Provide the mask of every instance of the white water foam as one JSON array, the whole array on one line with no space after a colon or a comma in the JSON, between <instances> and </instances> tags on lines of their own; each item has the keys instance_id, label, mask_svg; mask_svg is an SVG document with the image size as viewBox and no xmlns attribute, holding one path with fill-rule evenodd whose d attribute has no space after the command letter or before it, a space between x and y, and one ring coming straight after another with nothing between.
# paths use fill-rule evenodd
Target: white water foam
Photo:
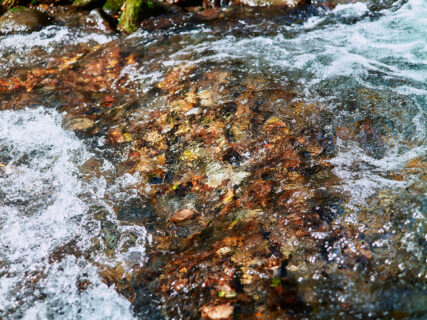
<instances>
[{"instance_id":1,"label":"white water foam","mask_svg":"<svg viewBox=\"0 0 427 320\"><path fill-rule=\"evenodd\" d=\"M363 17L368 11L366 4L362 3L339 5L325 16L313 17L301 25L282 26L278 27L279 34L271 37L257 36L243 39L230 35L188 46L170 56L170 60L164 62L164 66L186 64L189 53L200 52L200 58L192 60L193 65L204 61L219 62L229 59L238 58L246 60L253 69L268 69L272 70L276 69L286 71L304 71L308 87L329 78L350 74L358 80L364 83L366 77L372 72L386 72L388 77L402 78L421 82L426 81L426 44L425 40L427 36L427 6L425 1L419 0L411 0L395 12L386 9L383 16L373 21L366 19L353 24L347 24L337 23L339 19L352 17L357 18ZM398 60L398 64L416 64L421 67L408 69L387 61L391 59ZM299 32L293 37L283 36L290 30ZM337 19L330 23L324 23L332 18Z\"/></svg>"},{"instance_id":2,"label":"white water foam","mask_svg":"<svg viewBox=\"0 0 427 320\"><path fill-rule=\"evenodd\" d=\"M396 172L401 169L412 160L427 152L427 145L422 145L400 154L397 147L393 148L387 151L386 155L380 159L376 159L368 155L359 147L353 142L345 142L338 138L337 141L337 147L340 151L338 155L328 162L334 165L334 172L344 183L341 188L351 196L350 201L350 206L363 205L366 199L378 190L382 188L404 188L414 182L408 178L402 181L387 178L387 174L391 172Z\"/></svg>"},{"instance_id":3,"label":"white water foam","mask_svg":"<svg viewBox=\"0 0 427 320\"><path fill-rule=\"evenodd\" d=\"M80 43L88 43L103 44L108 42L115 38L114 36L95 33L89 33L79 30L73 30L63 26L52 25L35 32L27 34L16 34L4 36L0 36L0 70L15 66L21 64L34 63L45 57L39 53L37 54L27 55L28 51L35 48L39 48L47 54L52 52L61 46L70 45L74 45Z\"/></svg>"},{"instance_id":4,"label":"white water foam","mask_svg":"<svg viewBox=\"0 0 427 320\"><path fill-rule=\"evenodd\" d=\"M111 41L113 37L97 33L86 33L81 31L71 30L69 28L62 26L57 26L53 25L42 29L39 31L26 34L17 34L0 37L0 45L2 49L11 50L27 50L36 47L41 47L46 48L49 52L54 49L55 44L56 45L83 43L92 41L101 44Z\"/></svg>"},{"instance_id":5,"label":"white water foam","mask_svg":"<svg viewBox=\"0 0 427 320\"><path fill-rule=\"evenodd\" d=\"M94 201L102 202L106 185L97 180L87 185L78 179L78 166L91 157L83 144L71 133L61 129L62 117L59 113L38 108L33 110L7 111L0 112L0 157L6 166L0 168L0 246L2 250L0 254L0 317L6 318L43 319L133 319L130 303L115 292L114 288L108 288L100 279L97 268L84 258L65 254L64 258L51 258L54 251L72 241L71 245L76 252L86 250L90 245L90 237L99 235L99 225L88 216L88 204L80 198L81 194L89 193ZM77 281L83 277L91 283L86 290L80 292L77 287ZM140 227L136 231L145 239L145 229ZM96 260L103 261L102 257Z\"/></svg>"}]
</instances>

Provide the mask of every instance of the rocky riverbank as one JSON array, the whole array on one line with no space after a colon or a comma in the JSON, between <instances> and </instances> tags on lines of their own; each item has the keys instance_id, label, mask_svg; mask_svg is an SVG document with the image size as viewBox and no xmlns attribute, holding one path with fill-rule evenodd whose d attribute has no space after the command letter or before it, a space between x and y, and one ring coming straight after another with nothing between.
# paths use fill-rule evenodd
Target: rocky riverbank
<instances>
[{"instance_id":1,"label":"rocky riverbank","mask_svg":"<svg viewBox=\"0 0 427 320\"><path fill-rule=\"evenodd\" d=\"M0 14L4 13L0 18L0 34L27 32L38 30L42 27L51 24L64 24L68 26L77 25L89 28L94 28L104 32L119 31L131 33L148 24L153 28L163 28L182 23L185 20L192 20L193 16L197 20L211 20L222 18L226 15L218 9L226 8L233 10L240 8L255 8L264 7L271 8L270 13L281 14L309 5L325 8L332 9L338 4L351 2L350 0L338 1L333 0L322 2L315 1L311 4L304 0L221 1L193 0L164 1L152 0L115 0L101 1L97 0L53 1L36 0L31 2L23 0L1 0L0 5Z\"/></svg>"}]
</instances>

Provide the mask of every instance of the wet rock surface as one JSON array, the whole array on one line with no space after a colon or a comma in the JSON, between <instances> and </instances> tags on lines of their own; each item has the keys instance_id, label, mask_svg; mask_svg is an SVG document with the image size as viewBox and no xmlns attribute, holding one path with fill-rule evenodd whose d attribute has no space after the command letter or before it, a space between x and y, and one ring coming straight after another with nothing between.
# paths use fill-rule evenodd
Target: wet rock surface
<instances>
[{"instance_id":1,"label":"wet rock surface","mask_svg":"<svg viewBox=\"0 0 427 320\"><path fill-rule=\"evenodd\" d=\"M114 32L114 23L101 9L97 8L91 10L83 11L74 8L69 6L63 6L56 8L46 8L46 11L55 17L55 22L61 25L64 25L71 28L76 28L81 27L85 28L85 30L97 32L106 34L110 34Z\"/></svg>"},{"instance_id":2,"label":"wet rock surface","mask_svg":"<svg viewBox=\"0 0 427 320\"><path fill-rule=\"evenodd\" d=\"M7 11L4 15L0 16L0 34L23 33L28 33L40 30L41 28L50 24L51 20L49 16L37 10L25 8L26 7L17 7Z\"/></svg>"},{"instance_id":3,"label":"wet rock surface","mask_svg":"<svg viewBox=\"0 0 427 320\"><path fill-rule=\"evenodd\" d=\"M126 116L108 131L108 139L113 145L127 143L130 150L125 166L129 172L138 174L141 183L140 196L150 202L156 213L156 228L151 257L141 274L157 273L150 287L169 308L163 310L171 317L177 317L183 312L192 318L227 319L234 314L248 317L258 313L274 317L284 312L295 312L305 308L297 293L293 278L288 279L286 267L295 252L319 250L309 231L329 229L328 224L333 217L313 209L314 204L324 207L336 205L333 195L320 194L308 184L313 178L311 172L327 171L328 141L316 138L317 134L310 119L322 110L316 105L293 101L295 94L281 86L261 79L237 79L231 74L220 69L200 74L196 68L183 66L175 69L157 86L160 94L156 99L161 107L147 113L142 109L133 107L132 113L141 115L128 122ZM278 310L274 299L280 299L282 294L289 301ZM285 103L287 108L276 109L277 103ZM193 206L199 215L195 217L195 211L182 206ZM332 177L326 182L332 185L337 181ZM285 289L278 285L282 281L287 284ZM125 285L121 276L121 286Z\"/></svg>"}]
</instances>

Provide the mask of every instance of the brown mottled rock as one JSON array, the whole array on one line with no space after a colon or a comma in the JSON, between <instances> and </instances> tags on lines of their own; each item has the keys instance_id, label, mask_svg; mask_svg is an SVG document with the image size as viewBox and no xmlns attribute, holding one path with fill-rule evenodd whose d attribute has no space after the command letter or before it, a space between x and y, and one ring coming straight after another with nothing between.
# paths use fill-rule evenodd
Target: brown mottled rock
<instances>
[{"instance_id":1,"label":"brown mottled rock","mask_svg":"<svg viewBox=\"0 0 427 320\"><path fill-rule=\"evenodd\" d=\"M191 209L187 208L185 208L178 211L172 216L170 220L175 223L180 223L190 219L197 213Z\"/></svg>"},{"instance_id":2,"label":"brown mottled rock","mask_svg":"<svg viewBox=\"0 0 427 320\"><path fill-rule=\"evenodd\" d=\"M90 119L86 118L75 118L66 122L65 127L70 130L77 131L84 131L89 129L93 127L94 123L94 121Z\"/></svg>"},{"instance_id":3,"label":"brown mottled rock","mask_svg":"<svg viewBox=\"0 0 427 320\"><path fill-rule=\"evenodd\" d=\"M21 7L8 10L4 15L0 17L0 34L21 33L28 33L40 30L41 28L50 24L50 20L49 16L37 10Z\"/></svg>"},{"instance_id":4,"label":"brown mottled rock","mask_svg":"<svg viewBox=\"0 0 427 320\"><path fill-rule=\"evenodd\" d=\"M206 9L197 14L196 16L199 20L206 21L214 20L218 18L219 18L220 10L219 8L208 8L210 9ZM206 4L207 7L210 5Z\"/></svg>"},{"instance_id":5,"label":"brown mottled rock","mask_svg":"<svg viewBox=\"0 0 427 320\"><path fill-rule=\"evenodd\" d=\"M222 304L220 305L205 305L202 309L202 318L205 319L217 320L226 319L230 319L233 314L234 307L230 304Z\"/></svg>"},{"instance_id":6,"label":"brown mottled rock","mask_svg":"<svg viewBox=\"0 0 427 320\"><path fill-rule=\"evenodd\" d=\"M80 167L80 169L85 178L91 178L95 177L99 178L101 175L101 167L102 163L96 159L92 157L83 163Z\"/></svg>"}]
</instances>

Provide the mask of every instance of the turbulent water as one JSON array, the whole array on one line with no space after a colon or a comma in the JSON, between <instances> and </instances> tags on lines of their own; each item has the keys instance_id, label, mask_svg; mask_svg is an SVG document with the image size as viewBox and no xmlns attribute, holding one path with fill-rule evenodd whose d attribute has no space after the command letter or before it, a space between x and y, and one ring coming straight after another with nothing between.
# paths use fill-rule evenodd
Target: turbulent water
<instances>
[{"instance_id":1,"label":"turbulent water","mask_svg":"<svg viewBox=\"0 0 427 320\"><path fill-rule=\"evenodd\" d=\"M417 158L425 161L426 154L427 72L427 2L422 0L390 3L358 3L338 6L332 11L314 10L303 17L277 18L266 21L261 18L221 25L195 25L152 33L141 31L125 38L86 33L62 27L49 27L30 35L0 36L0 71L5 72L14 67L28 65L35 62L25 53L38 45L46 54L80 42L105 43L117 41L136 50L147 51L157 49L157 53L140 68L126 67L123 72L132 83L138 83L137 89L144 93L173 66L188 64L207 69L217 64L234 71L254 74L291 86L300 93L298 98L320 102L325 110L325 117L318 120L326 132L335 132L368 123L373 133L359 130L354 139L345 139L338 135L333 157L334 172L343 182L335 189L348 197L344 207L351 214L343 215L341 223L352 224L362 232L368 228L360 218L367 208L381 217L387 210L403 212L400 219L384 224L383 231L399 235L398 240L385 237L373 243L390 255L386 261L401 270L402 282L394 288L378 289L376 297L367 298L356 290L357 286L349 281L344 292L335 292L329 288L322 289L320 279L316 288L323 291L338 306L350 300L365 310L390 309L386 303L396 305L420 319L427 314L426 304L427 254L425 172L404 170L410 161ZM143 261L145 243L150 242L150 236L142 226L122 225L116 222L113 206L134 191L125 188L135 177L118 175L102 151L103 141L90 142L81 139L62 127L64 115L49 106L32 107L24 110L0 112L0 305L0 317L7 319L130 319L134 317L130 303L100 279L97 264L113 263L109 256L95 244L97 238L106 237L99 221L93 216L102 211L112 230L120 229L123 234L120 243L124 245L127 236L136 238L128 251L118 258L125 262L133 260ZM100 158L100 170L113 178L107 181L103 175L86 177L82 165L95 157ZM349 244L337 242L326 253L331 261L343 259L338 250ZM410 259L405 255L396 255L394 246L399 246L415 257ZM333 306L318 317L338 316ZM408 277L419 283L411 286L405 293L405 282ZM85 281L91 282L90 288L80 292L77 284L84 285ZM366 275L373 283L380 275L372 274Z\"/></svg>"},{"instance_id":2,"label":"turbulent water","mask_svg":"<svg viewBox=\"0 0 427 320\"><path fill-rule=\"evenodd\" d=\"M0 123L2 160L10 163L3 170L1 178L1 254L1 298L2 312L6 318L43 319L49 318L62 319L97 319L101 313L103 318L112 319L123 317L132 317L128 302L122 298L113 290L100 281L96 268L83 257L61 253L61 246L71 242L75 252L90 247L90 237L99 234L99 229L88 212L90 207L96 205L109 208L103 199L107 188L105 180L101 179L88 184L80 180L78 167L91 156L81 141L61 127L61 114L54 111L47 111L40 107L32 110L2 112ZM88 279L94 286L83 294L79 294L76 283ZM138 229L139 236L145 239L145 229ZM143 254L142 247L134 253ZM39 283L34 280L42 278Z\"/></svg>"}]
</instances>

